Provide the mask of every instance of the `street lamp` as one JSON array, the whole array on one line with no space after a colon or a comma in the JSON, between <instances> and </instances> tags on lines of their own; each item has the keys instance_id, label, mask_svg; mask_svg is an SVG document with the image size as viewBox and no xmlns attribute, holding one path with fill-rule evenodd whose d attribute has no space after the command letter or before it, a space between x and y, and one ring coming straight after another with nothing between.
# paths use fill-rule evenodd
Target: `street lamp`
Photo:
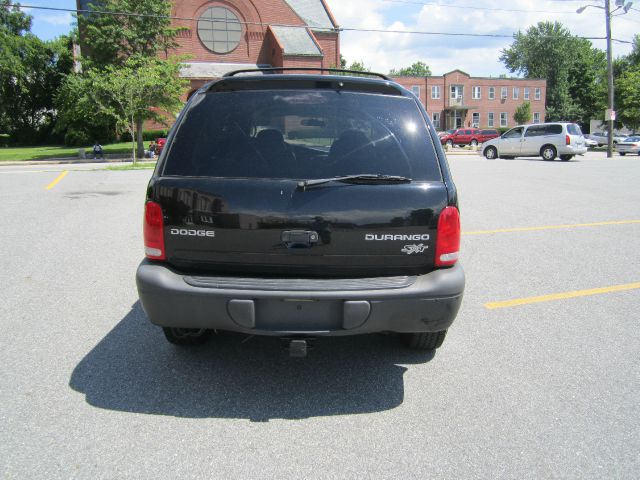
<instances>
[{"instance_id":1,"label":"street lamp","mask_svg":"<svg viewBox=\"0 0 640 480\"><path fill-rule=\"evenodd\" d=\"M613 123L615 119L614 104L614 89L612 59L611 32L611 17L614 12L620 9L626 14L632 6L632 2L624 3L624 0L615 0L616 7L612 12L610 8L610 0L604 0L604 7L597 5L587 5L577 9L576 13L581 14L587 7L599 8L605 10L606 28L607 60L608 82L608 109L605 119L608 123L607 129L608 133L608 138L607 157L610 158L613 156Z\"/></svg>"}]
</instances>

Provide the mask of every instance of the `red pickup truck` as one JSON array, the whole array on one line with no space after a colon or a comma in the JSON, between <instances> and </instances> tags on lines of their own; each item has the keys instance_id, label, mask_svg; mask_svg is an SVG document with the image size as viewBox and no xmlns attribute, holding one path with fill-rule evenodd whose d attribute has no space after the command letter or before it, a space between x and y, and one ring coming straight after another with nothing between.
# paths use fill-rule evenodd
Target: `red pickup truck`
<instances>
[{"instance_id":1,"label":"red pickup truck","mask_svg":"<svg viewBox=\"0 0 640 480\"><path fill-rule=\"evenodd\" d=\"M441 142L443 145L448 144L449 146L460 145L470 145L475 146L486 141L499 136L498 130L490 129L483 130L475 128L467 128L465 129L458 129L451 133L440 137Z\"/></svg>"}]
</instances>

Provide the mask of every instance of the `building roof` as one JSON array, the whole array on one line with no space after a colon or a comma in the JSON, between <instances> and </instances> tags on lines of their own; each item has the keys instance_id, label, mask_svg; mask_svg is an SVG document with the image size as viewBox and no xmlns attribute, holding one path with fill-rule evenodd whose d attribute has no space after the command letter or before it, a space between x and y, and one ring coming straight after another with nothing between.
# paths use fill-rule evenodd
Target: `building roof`
<instances>
[{"instance_id":1,"label":"building roof","mask_svg":"<svg viewBox=\"0 0 640 480\"><path fill-rule=\"evenodd\" d=\"M333 29L334 26L328 13L323 4L322 0L284 0L307 25L313 29Z\"/></svg>"},{"instance_id":2,"label":"building roof","mask_svg":"<svg viewBox=\"0 0 640 480\"><path fill-rule=\"evenodd\" d=\"M232 63L204 62L187 62L183 64L180 75L182 78L195 79L201 79L218 78L229 72L237 70L256 69L263 67L268 67L271 65Z\"/></svg>"},{"instance_id":3,"label":"building roof","mask_svg":"<svg viewBox=\"0 0 640 480\"><path fill-rule=\"evenodd\" d=\"M299 55L322 56L322 53L310 33L306 28L278 26L270 26L271 29L282 47L284 55Z\"/></svg>"}]
</instances>

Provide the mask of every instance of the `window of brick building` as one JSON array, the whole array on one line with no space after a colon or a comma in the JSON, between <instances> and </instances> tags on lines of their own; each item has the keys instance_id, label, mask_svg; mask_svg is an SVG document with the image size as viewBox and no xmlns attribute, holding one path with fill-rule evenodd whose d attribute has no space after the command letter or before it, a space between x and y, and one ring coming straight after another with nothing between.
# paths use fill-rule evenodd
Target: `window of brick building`
<instances>
[{"instance_id":1,"label":"window of brick building","mask_svg":"<svg viewBox=\"0 0 640 480\"><path fill-rule=\"evenodd\" d=\"M479 128L480 120L480 114L477 112L473 112L472 117L472 126L475 128Z\"/></svg>"},{"instance_id":2,"label":"window of brick building","mask_svg":"<svg viewBox=\"0 0 640 480\"><path fill-rule=\"evenodd\" d=\"M492 100L495 99L495 87L489 87L488 92L488 98Z\"/></svg>"},{"instance_id":3,"label":"window of brick building","mask_svg":"<svg viewBox=\"0 0 640 480\"><path fill-rule=\"evenodd\" d=\"M242 28L238 18L233 12L226 8L222 7L211 7L206 9L199 19L197 29L199 38L207 49L219 54L225 54L234 50L240 42Z\"/></svg>"},{"instance_id":4,"label":"window of brick building","mask_svg":"<svg viewBox=\"0 0 640 480\"><path fill-rule=\"evenodd\" d=\"M502 99L506 99L508 95L508 87L501 87L501 97Z\"/></svg>"},{"instance_id":5,"label":"window of brick building","mask_svg":"<svg viewBox=\"0 0 640 480\"><path fill-rule=\"evenodd\" d=\"M440 129L440 112L435 112L433 113L432 114L432 119L434 126L437 130Z\"/></svg>"},{"instance_id":6,"label":"window of brick building","mask_svg":"<svg viewBox=\"0 0 640 480\"><path fill-rule=\"evenodd\" d=\"M488 126L490 127L494 127L494 114L493 112L489 112L488 115Z\"/></svg>"},{"instance_id":7,"label":"window of brick building","mask_svg":"<svg viewBox=\"0 0 640 480\"><path fill-rule=\"evenodd\" d=\"M520 88L518 87L514 87L513 90L513 99L515 100L519 99Z\"/></svg>"},{"instance_id":8,"label":"window of brick building","mask_svg":"<svg viewBox=\"0 0 640 480\"><path fill-rule=\"evenodd\" d=\"M541 89L539 88L535 88L535 100L540 100L541 98Z\"/></svg>"},{"instance_id":9,"label":"window of brick building","mask_svg":"<svg viewBox=\"0 0 640 480\"><path fill-rule=\"evenodd\" d=\"M524 90L524 100L529 100L530 98L530 89L527 87L525 87Z\"/></svg>"},{"instance_id":10,"label":"window of brick building","mask_svg":"<svg viewBox=\"0 0 640 480\"><path fill-rule=\"evenodd\" d=\"M412 88L412 92L419 98L420 98L420 86L417 86L415 85L410 88Z\"/></svg>"},{"instance_id":11,"label":"window of brick building","mask_svg":"<svg viewBox=\"0 0 640 480\"><path fill-rule=\"evenodd\" d=\"M474 86L472 90L472 98L475 99L481 99L481 87L479 86Z\"/></svg>"},{"instance_id":12,"label":"window of brick building","mask_svg":"<svg viewBox=\"0 0 640 480\"><path fill-rule=\"evenodd\" d=\"M534 112L533 117L533 123L540 123L541 117L540 112Z\"/></svg>"},{"instance_id":13,"label":"window of brick building","mask_svg":"<svg viewBox=\"0 0 640 480\"><path fill-rule=\"evenodd\" d=\"M440 99L440 86L432 86L431 89L431 98L434 99Z\"/></svg>"},{"instance_id":14,"label":"window of brick building","mask_svg":"<svg viewBox=\"0 0 640 480\"><path fill-rule=\"evenodd\" d=\"M505 112L501 112L500 115L500 127L506 127L507 125L507 113Z\"/></svg>"}]
</instances>

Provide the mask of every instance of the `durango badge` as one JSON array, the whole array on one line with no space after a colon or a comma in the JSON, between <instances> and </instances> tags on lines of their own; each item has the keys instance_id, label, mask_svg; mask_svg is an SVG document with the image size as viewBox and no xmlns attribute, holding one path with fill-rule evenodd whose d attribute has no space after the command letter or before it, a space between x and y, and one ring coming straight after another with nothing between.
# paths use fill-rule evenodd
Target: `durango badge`
<instances>
[{"instance_id":1,"label":"durango badge","mask_svg":"<svg viewBox=\"0 0 640 480\"><path fill-rule=\"evenodd\" d=\"M414 253L423 253L428 247L428 246L421 243L422 244L405 245L401 250L402 252L407 254L410 255Z\"/></svg>"},{"instance_id":2,"label":"durango badge","mask_svg":"<svg viewBox=\"0 0 640 480\"><path fill-rule=\"evenodd\" d=\"M429 234L416 234L404 235L394 234L396 235L388 234L365 234L365 240L368 241L427 241L431 238Z\"/></svg>"}]
</instances>

